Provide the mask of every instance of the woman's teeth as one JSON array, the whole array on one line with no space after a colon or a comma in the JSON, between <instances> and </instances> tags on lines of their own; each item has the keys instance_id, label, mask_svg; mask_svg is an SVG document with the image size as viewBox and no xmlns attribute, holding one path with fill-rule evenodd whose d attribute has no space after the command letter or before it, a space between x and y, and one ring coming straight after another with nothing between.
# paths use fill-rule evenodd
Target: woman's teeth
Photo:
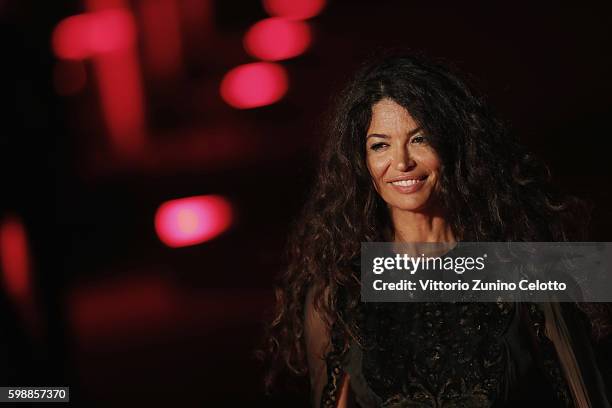
<instances>
[{"instance_id":1,"label":"woman's teeth","mask_svg":"<svg viewBox=\"0 0 612 408\"><path fill-rule=\"evenodd\" d=\"M411 180L403 180L392 182L393 185L400 186L410 186L416 184L422 180L413 179Z\"/></svg>"}]
</instances>

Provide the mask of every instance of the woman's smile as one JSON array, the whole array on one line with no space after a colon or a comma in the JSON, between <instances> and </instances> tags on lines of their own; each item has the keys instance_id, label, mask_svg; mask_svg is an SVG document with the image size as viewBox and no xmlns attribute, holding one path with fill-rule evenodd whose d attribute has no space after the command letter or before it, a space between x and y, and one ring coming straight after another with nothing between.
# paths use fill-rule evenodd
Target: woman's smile
<instances>
[{"instance_id":1,"label":"woman's smile","mask_svg":"<svg viewBox=\"0 0 612 408\"><path fill-rule=\"evenodd\" d=\"M403 177L389 182L387 182L399 192L403 194L409 194L420 190L424 183L426 182L427 176L421 177L413 177L415 178Z\"/></svg>"}]
</instances>

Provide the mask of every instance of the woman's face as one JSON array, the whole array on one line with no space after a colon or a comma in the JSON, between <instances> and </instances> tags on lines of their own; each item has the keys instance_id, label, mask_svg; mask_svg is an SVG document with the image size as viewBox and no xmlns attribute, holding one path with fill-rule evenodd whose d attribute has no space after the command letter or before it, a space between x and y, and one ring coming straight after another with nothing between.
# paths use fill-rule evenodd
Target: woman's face
<instances>
[{"instance_id":1,"label":"woman's face","mask_svg":"<svg viewBox=\"0 0 612 408\"><path fill-rule=\"evenodd\" d=\"M419 127L408 111L400 105L390 99L384 99L372 106L372 116L370 125L367 131L366 148L366 154L367 166L372 177L376 189L382 198L392 210L423 212L431 210L440 174L441 163L437 154L428 142L427 135Z\"/></svg>"}]
</instances>

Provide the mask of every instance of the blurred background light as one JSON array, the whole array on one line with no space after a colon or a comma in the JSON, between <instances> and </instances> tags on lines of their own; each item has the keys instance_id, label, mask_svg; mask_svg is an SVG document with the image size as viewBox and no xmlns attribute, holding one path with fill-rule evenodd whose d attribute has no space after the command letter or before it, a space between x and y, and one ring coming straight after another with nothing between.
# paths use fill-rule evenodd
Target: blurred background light
<instances>
[{"instance_id":1,"label":"blurred background light","mask_svg":"<svg viewBox=\"0 0 612 408\"><path fill-rule=\"evenodd\" d=\"M270 15L288 18L298 20L302 20L311 18L319 14L325 6L325 0L263 0L263 5L265 9Z\"/></svg>"},{"instance_id":2,"label":"blurred background light","mask_svg":"<svg viewBox=\"0 0 612 408\"><path fill-rule=\"evenodd\" d=\"M136 30L132 16L129 12L119 9L113 9L97 12L80 14L66 18L57 25L52 35L52 43L54 52L59 58L68 59L82 59L105 53L130 48L134 43Z\"/></svg>"},{"instance_id":3,"label":"blurred background light","mask_svg":"<svg viewBox=\"0 0 612 408\"><path fill-rule=\"evenodd\" d=\"M147 64L152 73L159 77L166 77L178 73L182 63L182 47L179 3L175 0L148 0L140 3L140 12L142 16L142 24L144 49Z\"/></svg>"},{"instance_id":4,"label":"blurred background light","mask_svg":"<svg viewBox=\"0 0 612 408\"><path fill-rule=\"evenodd\" d=\"M234 68L226 74L221 83L220 92L223 99L230 105L236 108L242 109L258 107L268 105L278 101L286 94L288 87L288 77L284 68L278 64L266 62L259 62L242 65Z\"/></svg>"},{"instance_id":5,"label":"blurred background light","mask_svg":"<svg viewBox=\"0 0 612 408\"><path fill-rule=\"evenodd\" d=\"M68 60L81 60L87 58L92 58L97 79L101 109L107 126L112 145L118 153L132 155L141 151L144 144L144 108L142 84L139 62L135 44L136 38L136 28L132 14L128 9L111 8L102 11L98 11L71 16L59 22L52 34L52 46L57 57Z\"/></svg>"},{"instance_id":6,"label":"blurred background light","mask_svg":"<svg viewBox=\"0 0 612 408\"><path fill-rule=\"evenodd\" d=\"M0 225L0 263L2 270L5 289L12 298L18 302L22 302L31 295L30 259L26 231L21 221L18 217L10 215L4 218Z\"/></svg>"},{"instance_id":7,"label":"blurred background light","mask_svg":"<svg viewBox=\"0 0 612 408\"><path fill-rule=\"evenodd\" d=\"M228 229L232 221L232 209L229 201L220 196L214 195L197 196L171 200L164 203L159 207L155 216L155 229L160 240L169 247L180 247L193 245L213 239Z\"/></svg>"},{"instance_id":8,"label":"blurred background light","mask_svg":"<svg viewBox=\"0 0 612 408\"><path fill-rule=\"evenodd\" d=\"M305 52L311 43L311 36L310 27L305 22L288 20L283 18L273 17L258 22L253 25L246 34L244 40L244 46L246 51L252 56L261 60L276 61L295 57Z\"/></svg>"}]
</instances>

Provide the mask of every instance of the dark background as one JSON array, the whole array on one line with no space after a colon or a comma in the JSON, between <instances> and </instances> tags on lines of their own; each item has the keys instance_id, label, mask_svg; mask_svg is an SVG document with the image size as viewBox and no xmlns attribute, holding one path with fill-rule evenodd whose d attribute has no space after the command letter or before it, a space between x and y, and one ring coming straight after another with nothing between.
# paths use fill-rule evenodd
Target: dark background
<instances>
[{"instance_id":1,"label":"dark background","mask_svg":"<svg viewBox=\"0 0 612 408\"><path fill-rule=\"evenodd\" d=\"M156 79L142 64L148 135L152 147L145 156L123 161L108 149L95 86L90 81L80 93L61 97L54 88L53 75L58 63L50 44L51 32L63 18L86 11L80 1L5 2L0 0L3 113L0 150L1 176L0 216L18 214L27 232L32 267L33 309L26 315L3 293L0 363L1 385L70 385L73 401L154 404L178 400L182 406L242 406L257 403L273 406L307 406L306 396L264 396L261 387L262 370L252 355L261 333L264 312L272 307L272 282L283 266L282 252L289 225L304 201L313 172L314 153L321 140L320 123L330 99L358 62L378 48L401 46L453 62L482 91L528 146L551 167L557 185L593 204L592 241L609 241L612 224L611 170L608 143L612 113L612 15L608 9L594 7L550 8L519 5L515 2L444 7L404 1L330 1L321 14L308 21L315 36L309 51L299 57L280 62L289 71L290 87L286 97L274 105L248 110L234 110L219 98L218 85L225 72L234 66L253 61L242 49L242 36L253 23L268 16L259 1L226 0L212 1L211 27L202 27L202 42L184 33L182 68L170 78ZM200 194L221 194L230 199L237 213L233 228L210 242L174 250L162 244L154 233L153 215L163 201Z\"/></svg>"}]
</instances>

